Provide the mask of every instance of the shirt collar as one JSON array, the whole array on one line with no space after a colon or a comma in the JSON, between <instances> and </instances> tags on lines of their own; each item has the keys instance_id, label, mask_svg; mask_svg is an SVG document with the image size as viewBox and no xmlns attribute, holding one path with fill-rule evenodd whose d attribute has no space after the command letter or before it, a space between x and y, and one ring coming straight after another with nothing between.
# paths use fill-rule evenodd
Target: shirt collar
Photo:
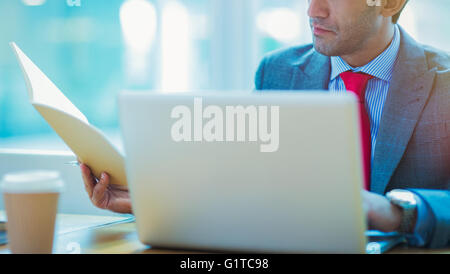
<instances>
[{"instance_id":1,"label":"shirt collar","mask_svg":"<svg viewBox=\"0 0 450 274\"><path fill-rule=\"evenodd\" d=\"M378 56L370 62L362 67L358 67L354 68L347 64L341 57L337 56L331 57L331 80L333 80L337 77L342 73L350 70L354 72L362 72L368 74L385 81L390 81L392 77L393 72L395 63L396 62L400 46L400 33L399 29L397 25L395 25L394 36L392 41L389 47Z\"/></svg>"}]
</instances>

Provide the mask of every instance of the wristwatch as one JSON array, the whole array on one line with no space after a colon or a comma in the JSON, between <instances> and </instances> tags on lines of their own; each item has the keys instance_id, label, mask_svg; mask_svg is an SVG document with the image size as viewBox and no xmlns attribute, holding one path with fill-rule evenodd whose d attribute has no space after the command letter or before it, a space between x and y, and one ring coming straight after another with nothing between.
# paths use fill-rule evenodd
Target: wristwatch
<instances>
[{"instance_id":1,"label":"wristwatch","mask_svg":"<svg viewBox=\"0 0 450 274\"><path fill-rule=\"evenodd\" d=\"M408 234L406 233L411 233L411 228L413 224L415 218L415 214L417 207L417 202L414 195L411 191L405 190L391 190L386 196L389 201L394 205L400 208L403 212L401 223L398 232Z\"/></svg>"}]
</instances>

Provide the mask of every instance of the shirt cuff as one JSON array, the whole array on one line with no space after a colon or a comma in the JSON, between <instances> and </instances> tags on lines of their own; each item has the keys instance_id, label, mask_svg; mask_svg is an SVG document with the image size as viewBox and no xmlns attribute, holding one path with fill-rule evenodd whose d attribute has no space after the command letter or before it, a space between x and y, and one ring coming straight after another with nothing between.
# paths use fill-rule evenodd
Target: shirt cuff
<instances>
[{"instance_id":1,"label":"shirt cuff","mask_svg":"<svg viewBox=\"0 0 450 274\"><path fill-rule=\"evenodd\" d=\"M417 218L415 227L413 233L406 235L407 241L410 246L419 247L424 247L429 243L430 237L432 233L433 227L433 219L432 214L433 214L431 210L427 204L422 198L415 194L414 195L417 205Z\"/></svg>"}]
</instances>

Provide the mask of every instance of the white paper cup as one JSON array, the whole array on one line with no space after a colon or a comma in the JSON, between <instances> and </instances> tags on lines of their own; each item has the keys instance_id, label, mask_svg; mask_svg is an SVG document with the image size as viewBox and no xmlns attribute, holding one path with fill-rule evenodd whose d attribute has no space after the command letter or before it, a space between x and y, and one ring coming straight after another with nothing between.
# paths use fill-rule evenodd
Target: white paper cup
<instances>
[{"instance_id":1,"label":"white paper cup","mask_svg":"<svg viewBox=\"0 0 450 274\"><path fill-rule=\"evenodd\" d=\"M29 171L10 173L4 176L1 185L1 189L3 193L7 218L7 231L9 246L12 253L23 254L47 254L52 253L54 236L55 222L59 196L63 189L63 183L58 172L41 170Z\"/></svg>"}]
</instances>

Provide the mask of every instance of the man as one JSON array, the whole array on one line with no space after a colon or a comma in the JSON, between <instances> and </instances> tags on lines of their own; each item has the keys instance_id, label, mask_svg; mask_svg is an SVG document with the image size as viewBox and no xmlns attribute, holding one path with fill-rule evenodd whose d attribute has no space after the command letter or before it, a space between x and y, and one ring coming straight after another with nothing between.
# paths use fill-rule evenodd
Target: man
<instances>
[{"instance_id":1,"label":"man","mask_svg":"<svg viewBox=\"0 0 450 274\"><path fill-rule=\"evenodd\" d=\"M396 23L407 0L385 0L376 5L377 1L368 0L309 0L308 14L313 32L313 44L275 52L263 59L255 78L256 90L329 90L336 93L351 91L360 96L360 111L367 190L362 194L370 228L386 232L399 231L406 234L411 245L434 248L450 245L450 58L447 54L418 44L402 29ZM82 171L87 191L97 207L130 214L131 208L127 191L109 185L108 175L104 173L100 181L93 177L88 167L82 164ZM389 191L406 188L407 192ZM388 191L389 197L384 196Z\"/></svg>"}]
</instances>

